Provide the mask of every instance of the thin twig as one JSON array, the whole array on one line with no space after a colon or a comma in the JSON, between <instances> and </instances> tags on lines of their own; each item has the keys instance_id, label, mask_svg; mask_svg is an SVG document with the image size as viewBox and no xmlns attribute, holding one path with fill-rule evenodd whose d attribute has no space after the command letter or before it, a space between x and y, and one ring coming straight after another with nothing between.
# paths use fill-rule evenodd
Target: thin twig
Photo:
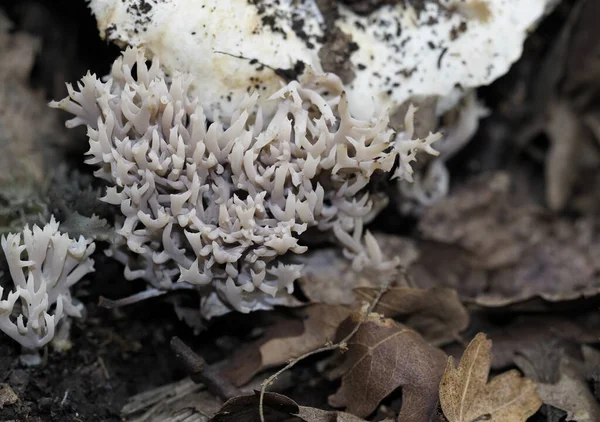
<instances>
[{"instance_id":1,"label":"thin twig","mask_svg":"<svg viewBox=\"0 0 600 422\"><path fill-rule=\"evenodd\" d=\"M323 347L306 353L292 360L284 367L265 380L262 384L259 399L259 414L261 422L265 422L264 411L264 396L269 385L271 385L277 378L280 375L291 368L304 359L316 354L337 349L345 349L349 340L353 337L374 309L382 296L388 289L389 285L389 281L383 282L377 295L370 304L368 308L359 321L354 327L350 333L340 341L334 344L329 344Z\"/></svg>"},{"instance_id":2,"label":"thin twig","mask_svg":"<svg viewBox=\"0 0 600 422\"><path fill-rule=\"evenodd\" d=\"M251 64L258 64L271 70L278 76L287 82L297 79L298 75L302 73L305 66L303 62L297 61L293 67L289 69L276 68L267 64L256 59L230 53L224 51L214 50L214 53L218 54L222 54L239 59L248 61Z\"/></svg>"},{"instance_id":3,"label":"thin twig","mask_svg":"<svg viewBox=\"0 0 600 422\"><path fill-rule=\"evenodd\" d=\"M195 383L204 384L209 391L225 401L229 399L240 395L240 391L231 383L220 375L214 368L207 364L203 358L197 354L178 337L173 337L170 344L172 349L185 367L191 378Z\"/></svg>"},{"instance_id":4,"label":"thin twig","mask_svg":"<svg viewBox=\"0 0 600 422\"><path fill-rule=\"evenodd\" d=\"M272 70L272 71L276 71L277 69L260 61L257 59L247 57L230 53L224 51L214 50L214 53L227 55L228 56L248 61L248 62L257 63L262 66L266 67Z\"/></svg>"}]
</instances>

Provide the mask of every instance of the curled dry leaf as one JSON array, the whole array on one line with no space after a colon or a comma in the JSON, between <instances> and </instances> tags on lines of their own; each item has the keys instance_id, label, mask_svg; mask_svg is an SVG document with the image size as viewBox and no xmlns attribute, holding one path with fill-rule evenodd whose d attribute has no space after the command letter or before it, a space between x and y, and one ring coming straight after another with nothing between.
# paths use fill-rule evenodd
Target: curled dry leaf
<instances>
[{"instance_id":1,"label":"curled dry leaf","mask_svg":"<svg viewBox=\"0 0 600 422\"><path fill-rule=\"evenodd\" d=\"M264 397L264 408L266 421L271 422L291 421L306 422L366 422L365 420L345 412L329 411L298 405L296 402L285 396L277 393L267 392ZM227 401L219 411L209 422L261 422L258 411L259 405L259 396L257 392L256 394L241 396L233 398ZM389 420L381 422L394 422Z\"/></svg>"},{"instance_id":2,"label":"curled dry leaf","mask_svg":"<svg viewBox=\"0 0 600 422\"><path fill-rule=\"evenodd\" d=\"M486 339L485 335L480 333L471 342L465 351L457 367L455 367L453 358L449 357L446 369L440 384L440 403L445 416L451 422L470 422L478 420L492 420L496 422L524 422L539 409L542 403L536 392L536 386L534 382L521 376L517 371L509 371L499 375L488 382L488 377L492 362L491 341Z\"/></svg>"},{"instance_id":3,"label":"curled dry leaf","mask_svg":"<svg viewBox=\"0 0 600 422\"><path fill-rule=\"evenodd\" d=\"M380 299L374 311L390 318L402 318L402 322L422 335L426 341L441 344L457 339L459 333L468 327L469 321L469 314L460 301L456 291L448 288L438 287L427 289L398 287L388 289ZM358 300L363 300L370 303L376 297L378 290L374 288L363 287L355 289L355 294Z\"/></svg>"},{"instance_id":4,"label":"curled dry leaf","mask_svg":"<svg viewBox=\"0 0 600 422\"><path fill-rule=\"evenodd\" d=\"M336 371L342 378L341 386L335 394L329 397L329 403L335 407L346 407L347 412L363 417L372 413L382 400L398 388L402 386L402 408L397 419L404 422L428 422L438 406L438 385L443 372L445 355L441 350L428 345L418 333L380 314L372 313L348 342L343 362ZM355 312L341 324L337 334L338 339L344 338L362 318L362 312Z\"/></svg>"},{"instance_id":5,"label":"curled dry leaf","mask_svg":"<svg viewBox=\"0 0 600 422\"><path fill-rule=\"evenodd\" d=\"M233 355L228 364L222 370L223 375L237 386L245 384L255 375L262 370L284 364L291 359L323 346L329 341L333 341L338 325L350 314L350 309L344 306L313 304L299 311L304 320L294 319L286 319L280 320L273 326L266 330L265 335L256 342L244 345L238 352Z\"/></svg>"},{"instance_id":6,"label":"curled dry leaf","mask_svg":"<svg viewBox=\"0 0 600 422\"><path fill-rule=\"evenodd\" d=\"M560 366L558 382L553 384L547 383L538 383L538 393L545 404L549 404L568 413L566 420L578 422L591 422L600 420L600 406L590 390L581 370L577 366L576 364L568 359L563 359Z\"/></svg>"}]
</instances>

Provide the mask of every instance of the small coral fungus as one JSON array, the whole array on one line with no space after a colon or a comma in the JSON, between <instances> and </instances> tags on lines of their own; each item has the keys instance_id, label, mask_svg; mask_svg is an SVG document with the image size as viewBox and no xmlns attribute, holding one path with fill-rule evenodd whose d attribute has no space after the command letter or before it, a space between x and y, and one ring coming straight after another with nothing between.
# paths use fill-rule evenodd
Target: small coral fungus
<instances>
[{"instance_id":1,"label":"small coral fungus","mask_svg":"<svg viewBox=\"0 0 600 422\"><path fill-rule=\"evenodd\" d=\"M67 235L58 231L59 224L52 218L50 222L41 228L37 226L25 227L23 233L2 236L1 243L15 288L3 301L3 290L0 286L0 330L18 342L26 349L32 350L45 346L54 336L56 326L63 317L81 317L82 305L74 303L69 289L84 276L94 270L94 262L90 257L95 248L94 243L81 237L77 240L72 239ZM16 319L12 320L12 315L17 309L17 304L21 305Z\"/></svg>"}]
</instances>

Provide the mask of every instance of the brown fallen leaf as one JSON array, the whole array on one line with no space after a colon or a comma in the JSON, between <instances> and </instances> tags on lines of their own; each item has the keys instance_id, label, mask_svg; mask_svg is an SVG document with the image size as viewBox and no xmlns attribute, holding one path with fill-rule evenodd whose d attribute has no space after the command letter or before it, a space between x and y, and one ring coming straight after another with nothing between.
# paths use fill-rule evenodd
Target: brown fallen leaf
<instances>
[{"instance_id":1,"label":"brown fallen leaf","mask_svg":"<svg viewBox=\"0 0 600 422\"><path fill-rule=\"evenodd\" d=\"M260 346L274 338L284 337L288 335L294 336L301 335L304 329L302 321L297 318L282 317L275 320L273 324L265 328L263 335L254 342L245 344L240 348L229 358L227 363L221 369L222 375L238 387L245 384L251 380L253 376L263 369L262 362L262 358L260 354Z\"/></svg>"},{"instance_id":2,"label":"brown fallen leaf","mask_svg":"<svg viewBox=\"0 0 600 422\"><path fill-rule=\"evenodd\" d=\"M230 358L229 363L222 368L222 374L237 386L241 386L251 380L254 375L265 369L285 364L291 359L323 346L334 339L336 331L340 323L349 315L350 311L349 307L320 304L313 304L299 311L300 316L305 320L295 319L283 319L267 329L264 335L256 342L244 345L241 349Z\"/></svg>"},{"instance_id":3,"label":"brown fallen leaf","mask_svg":"<svg viewBox=\"0 0 600 422\"><path fill-rule=\"evenodd\" d=\"M323 346L328 342L334 340L336 332L341 322L347 317L350 312L350 308L343 306L339 306L318 304L314 304L306 308L304 315L304 332L300 335L274 339L261 345L260 352L262 359L262 365L265 367L271 367L281 365L294 358Z\"/></svg>"},{"instance_id":4,"label":"brown fallen leaf","mask_svg":"<svg viewBox=\"0 0 600 422\"><path fill-rule=\"evenodd\" d=\"M481 332L471 342L465 351L456 368L453 357L449 357L446 369L440 384L440 403L445 416L451 422L472 422L478 420L492 420L496 422L524 422L539 409L542 403L536 392L536 386L534 382L521 376L518 372L514 370L498 375L488 382L488 377L492 362L491 343Z\"/></svg>"},{"instance_id":5,"label":"brown fallen leaf","mask_svg":"<svg viewBox=\"0 0 600 422\"><path fill-rule=\"evenodd\" d=\"M266 392L264 398L265 420L271 422L293 421L306 422L366 422L365 420L349 413L334 411L326 411L311 407L301 406L289 398L281 394ZM209 422L261 422L258 411L259 403L259 398L258 391L254 394L236 397L227 401L219 411ZM381 422L394 422L391 420L387 419Z\"/></svg>"},{"instance_id":6,"label":"brown fallen leaf","mask_svg":"<svg viewBox=\"0 0 600 422\"><path fill-rule=\"evenodd\" d=\"M402 318L402 323L413 329L423 336L426 341L439 345L456 339L461 331L467 328L469 321L469 314L462 304L455 290L441 287L436 287L429 289L424 289L403 287L389 288L380 299L374 311L390 318ZM375 288L362 287L355 289L356 298L370 303L374 299L378 292Z\"/></svg>"},{"instance_id":7,"label":"brown fallen leaf","mask_svg":"<svg viewBox=\"0 0 600 422\"><path fill-rule=\"evenodd\" d=\"M260 422L259 409L259 398L257 393L253 394L235 397L225 402L221 408L208 422ZM264 397L264 409L265 421L270 422L277 422L297 420L291 416L299 411L299 407L297 403L282 394L267 392Z\"/></svg>"},{"instance_id":8,"label":"brown fallen leaf","mask_svg":"<svg viewBox=\"0 0 600 422\"><path fill-rule=\"evenodd\" d=\"M42 49L42 40L22 30L16 30L4 11L0 9L0 100L0 170L0 232L7 233L21 230L25 223L40 223L39 215L47 212L43 192L49 185L49 175L61 160L61 149L65 147L68 139L57 113L47 108L45 95L42 89L32 87L31 80L35 66L35 73L39 72L38 61Z\"/></svg>"},{"instance_id":9,"label":"brown fallen leaf","mask_svg":"<svg viewBox=\"0 0 600 422\"><path fill-rule=\"evenodd\" d=\"M458 246L471 253L473 258L481 268L496 269L513 263L518 260L531 241L539 238L539 225L534 223L543 210L531 205L516 206L511 195L511 180L508 174L499 172L489 175L485 175L472 179L460 187L447 198L436 203L427 209L419 222L419 228L425 239Z\"/></svg>"},{"instance_id":10,"label":"brown fallen leaf","mask_svg":"<svg viewBox=\"0 0 600 422\"><path fill-rule=\"evenodd\" d=\"M577 224L556 218L546 223L537 223L544 231L538 242L533 242L524 250L519 260L512 265L490 274L488 280L493 289L477 296L476 302L484 306L503 306L537 297L550 302L556 302L590 297L599 294L600 284L596 275L599 269L596 255L600 249L600 240L596 230L582 219Z\"/></svg>"},{"instance_id":11,"label":"brown fallen leaf","mask_svg":"<svg viewBox=\"0 0 600 422\"><path fill-rule=\"evenodd\" d=\"M538 315L522 315L515 318L509 323L503 322L499 325L483 322L477 316L473 316L473 324L478 325L480 331L485 331L488 337L493 341L494 349L492 361L492 370L501 371L509 367L514 367L518 356L535 359L535 367L538 377L533 380L546 382L555 378L553 373L557 372L560 359L563 355L577 356L581 354L580 349L581 344L597 342L600 337L600 318L595 308L576 317L572 315L567 316L542 314ZM458 358L465 350L457 342L444 348L447 353Z\"/></svg>"},{"instance_id":12,"label":"brown fallen leaf","mask_svg":"<svg viewBox=\"0 0 600 422\"><path fill-rule=\"evenodd\" d=\"M591 218L570 219L550 214L533 205L516 205L517 199L511 193L511 183L506 174L500 173L476 178L455 191L450 197L431 206L422 217L419 227L427 240L416 243L420 256L407 270L415 285L422 288L435 286L454 287L463 299L470 299L483 307L497 307L517 304L530 310L541 310L551 302L565 301L594 296L600 294L600 279L596 276L600 271L600 233L597 221Z\"/></svg>"},{"instance_id":13,"label":"brown fallen leaf","mask_svg":"<svg viewBox=\"0 0 600 422\"><path fill-rule=\"evenodd\" d=\"M538 383L538 391L539 395L545 404L549 404L568 413L566 420L578 422L591 422L600 421L600 406L591 391L585 379L578 369L576 363L564 358L561 364L559 373L560 377L558 382L554 384L544 383Z\"/></svg>"},{"instance_id":14,"label":"brown fallen leaf","mask_svg":"<svg viewBox=\"0 0 600 422\"><path fill-rule=\"evenodd\" d=\"M435 287L443 287L455 289L461 298L471 298L476 296L487 283L488 275L485 268L478 268L478 261L476 256L459 245L428 240L421 240L416 243L419 251L419 257L407 270L409 276L413 283L413 287L427 289ZM437 265L430 265L433 261Z\"/></svg>"},{"instance_id":15,"label":"brown fallen leaf","mask_svg":"<svg viewBox=\"0 0 600 422\"><path fill-rule=\"evenodd\" d=\"M348 342L344 360L335 372L343 377L339 391L329 397L329 403L335 407L345 407L347 412L363 417L372 413L382 400L398 388L402 386L402 407L397 420L405 422L428 421L437 408L439 379L442 377L445 355L441 350L428 345L418 333L380 314L371 313L355 334ZM338 339L344 338L362 317L361 311L355 312L341 324L337 335Z\"/></svg>"}]
</instances>

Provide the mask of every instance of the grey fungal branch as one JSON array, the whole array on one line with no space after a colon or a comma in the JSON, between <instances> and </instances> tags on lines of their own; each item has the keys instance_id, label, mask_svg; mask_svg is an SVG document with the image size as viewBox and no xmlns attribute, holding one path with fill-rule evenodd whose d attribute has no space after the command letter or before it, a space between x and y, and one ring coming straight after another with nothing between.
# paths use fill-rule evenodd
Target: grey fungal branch
<instances>
[{"instance_id":1,"label":"grey fungal branch","mask_svg":"<svg viewBox=\"0 0 600 422\"><path fill-rule=\"evenodd\" d=\"M302 266L283 263L279 258L284 255L305 253L300 235L310 228L333 233L356 270L371 268L378 271L391 271L398 263L385 260L373 236L362 228L387 204L386 195L369 190L369 181L375 173L385 173L394 178L411 180L412 164L418 151L437 154L431 145L440 136L431 134L425 139L412 139L397 135L389 128L387 113L376 108L372 116L361 120L350 114L352 108L340 79L332 74L315 72L309 68L297 80L282 86L268 101L274 113L263 113L258 105L259 93L252 93L244 98L231 116L209 123L197 98L189 94L191 78L181 73L167 79L155 56L149 66L143 51L129 47L113 65L111 73L102 81L88 73L66 99L50 104L76 115L67 126L87 125L90 148L87 163L98 167L94 174L110 183L104 200L119 207L123 216L117 229L123 244L112 253L127 265L125 275L129 278L144 278L156 288L169 289L180 283L187 283L243 312L271 307L276 296L293 292L293 283L301 274ZM405 120L409 134L414 109L410 109Z\"/></svg>"}]
</instances>

